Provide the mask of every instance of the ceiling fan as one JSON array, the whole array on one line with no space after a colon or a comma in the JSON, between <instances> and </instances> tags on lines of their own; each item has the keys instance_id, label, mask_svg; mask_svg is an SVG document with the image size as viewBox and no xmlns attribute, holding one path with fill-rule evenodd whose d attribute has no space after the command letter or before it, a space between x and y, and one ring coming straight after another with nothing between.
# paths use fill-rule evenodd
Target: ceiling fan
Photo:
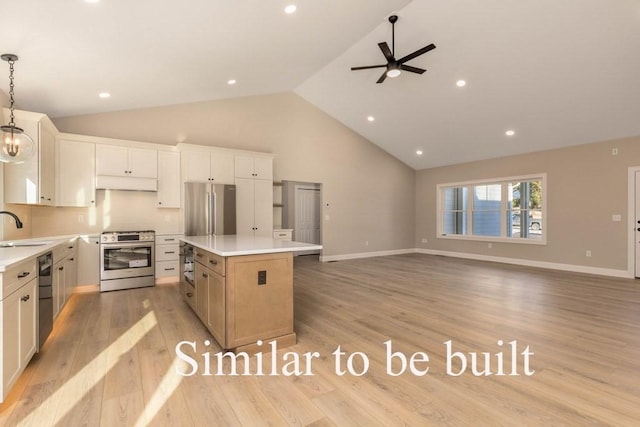
<instances>
[{"instance_id":1,"label":"ceiling fan","mask_svg":"<svg viewBox=\"0 0 640 427\"><path fill-rule=\"evenodd\" d=\"M368 66L354 67L351 68L352 71L376 68L386 68L386 70L377 81L376 83L381 83L388 77L396 77L401 74L401 71L406 71L419 74L423 74L426 70L421 68L414 67L404 64L414 58L415 58L436 48L435 44L430 44L418 50L399 59L395 59L395 24L398 19L398 15L392 15L387 19L392 25L392 48L391 50L386 42L377 43L388 63L384 64Z\"/></svg>"}]
</instances>

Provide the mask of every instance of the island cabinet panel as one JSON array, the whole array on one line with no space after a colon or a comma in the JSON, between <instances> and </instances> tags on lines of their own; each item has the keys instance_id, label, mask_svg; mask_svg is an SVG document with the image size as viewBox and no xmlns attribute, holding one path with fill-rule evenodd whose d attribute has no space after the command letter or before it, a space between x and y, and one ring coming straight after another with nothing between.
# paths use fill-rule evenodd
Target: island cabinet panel
<instances>
[{"instance_id":1,"label":"island cabinet panel","mask_svg":"<svg viewBox=\"0 0 640 427\"><path fill-rule=\"evenodd\" d=\"M277 340L280 347L295 344L295 334L293 330L293 253L280 253L223 257L195 247L195 303L192 307L200 319L221 347L227 350L258 352L256 341L262 340L265 346L270 340Z\"/></svg>"},{"instance_id":2,"label":"island cabinet panel","mask_svg":"<svg viewBox=\"0 0 640 427\"><path fill-rule=\"evenodd\" d=\"M272 338L276 338L293 333L293 274L292 253L282 253L280 254L258 255L228 257L227 262L227 347L232 348L253 344L258 340L265 342Z\"/></svg>"}]
</instances>

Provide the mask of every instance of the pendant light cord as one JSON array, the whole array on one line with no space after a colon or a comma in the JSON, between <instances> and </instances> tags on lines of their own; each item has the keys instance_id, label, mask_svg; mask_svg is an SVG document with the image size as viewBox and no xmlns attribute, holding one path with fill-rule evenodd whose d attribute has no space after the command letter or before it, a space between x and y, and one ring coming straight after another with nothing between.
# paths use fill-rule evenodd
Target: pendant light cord
<instances>
[{"instance_id":1,"label":"pendant light cord","mask_svg":"<svg viewBox=\"0 0 640 427\"><path fill-rule=\"evenodd\" d=\"M14 71L14 61L11 59L8 60L10 73L9 79L10 81L10 88L9 92L10 100L10 122L8 126L15 127L14 118L14 79L13 75Z\"/></svg>"}]
</instances>

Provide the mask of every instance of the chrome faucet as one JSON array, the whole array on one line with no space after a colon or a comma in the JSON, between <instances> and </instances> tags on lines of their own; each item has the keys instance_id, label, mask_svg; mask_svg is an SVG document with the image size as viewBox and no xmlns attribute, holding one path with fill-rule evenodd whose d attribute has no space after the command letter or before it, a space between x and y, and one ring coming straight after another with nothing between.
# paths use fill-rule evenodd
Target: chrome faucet
<instances>
[{"instance_id":1,"label":"chrome faucet","mask_svg":"<svg viewBox=\"0 0 640 427\"><path fill-rule=\"evenodd\" d=\"M18 216L13 213L9 211L0 211L0 214L5 214L13 217L16 223L16 227L19 229L23 228L23 224L18 217Z\"/></svg>"}]
</instances>

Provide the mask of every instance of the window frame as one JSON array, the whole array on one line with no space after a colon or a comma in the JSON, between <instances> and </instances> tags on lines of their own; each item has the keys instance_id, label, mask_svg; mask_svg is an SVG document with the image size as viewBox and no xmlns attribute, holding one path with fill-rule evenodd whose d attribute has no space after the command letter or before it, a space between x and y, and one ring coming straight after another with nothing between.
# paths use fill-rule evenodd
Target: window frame
<instances>
[{"instance_id":1,"label":"window frame","mask_svg":"<svg viewBox=\"0 0 640 427\"><path fill-rule=\"evenodd\" d=\"M472 241L495 242L541 245L547 245L547 203L548 181L546 173L533 174L456 182L437 184L436 189L437 196L436 210L437 226L436 235L437 239ZM490 185L497 184L501 185L501 219L500 224L501 236L488 236L468 234L443 234L444 218L444 189L456 187L467 187L467 207L465 211L466 221L466 230L473 234L473 214L474 210L473 201L474 185ZM542 225L540 238L522 237L507 237L508 190L508 184L519 181L535 181L540 180L542 191Z\"/></svg>"}]
</instances>

